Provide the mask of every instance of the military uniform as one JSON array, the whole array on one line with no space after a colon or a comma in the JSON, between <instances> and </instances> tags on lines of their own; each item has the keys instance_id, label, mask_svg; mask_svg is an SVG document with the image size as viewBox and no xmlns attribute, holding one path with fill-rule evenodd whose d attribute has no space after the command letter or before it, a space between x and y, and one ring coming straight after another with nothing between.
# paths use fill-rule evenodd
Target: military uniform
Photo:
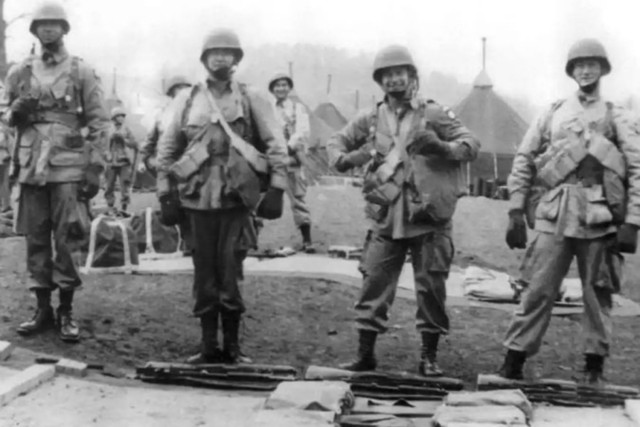
<instances>
[{"instance_id":1,"label":"military uniform","mask_svg":"<svg viewBox=\"0 0 640 427\"><path fill-rule=\"evenodd\" d=\"M367 204L367 216L372 222L361 267L363 275L363 285L359 300L356 305L357 316L356 321L361 334L361 349L366 346L366 337L387 331L388 311L394 299L398 280L408 251L412 254L417 304L417 327L432 352L429 356L434 363L438 336L449 332L449 320L445 306L446 294L445 283L454 254L454 248L451 236L451 220L457 200L466 191L462 173L462 163L476 158L480 144L451 111L430 100L412 96L397 104L397 108L391 108L388 96L372 110L362 112L329 140L327 147L330 163L340 170L346 169L342 164L348 161L351 168L359 165L347 159L372 151L373 160L369 164L363 187ZM386 67L406 66L415 73L412 59L405 48L392 46L381 51L374 66L374 79L380 84L379 72ZM439 154L421 152L418 135L429 130L432 139L438 140ZM349 369L362 370L376 368L371 351L368 356L359 358L370 363L353 363ZM387 166L391 166L385 179L378 178Z\"/></svg>"},{"instance_id":2,"label":"military uniform","mask_svg":"<svg viewBox=\"0 0 640 427\"><path fill-rule=\"evenodd\" d=\"M212 116L219 113L229 126L231 131L260 152L265 153L270 172L268 185L281 191L286 188L286 148L269 101L242 84L232 80L220 82L209 77L207 81L179 94L170 107L172 112L158 145L158 193L161 198L173 190L172 178L181 176L182 164L191 169L178 183L177 189L181 206L186 210L191 222L194 238L194 315L201 318L203 333L203 355L205 361L216 361L217 345L217 319L220 314L225 340L225 349L232 362L237 360L238 321L245 309L238 283L242 278L242 263L249 248L256 245L251 212L257 207L249 202L259 195L260 188L255 188L255 182L247 183L245 172L236 175L238 162L242 163L237 150L232 147L230 136L219 121L212 123ZM205 40L203 51L203 63L208 50L226 46L240 46L236 35L230 32L215 32Z\"/></svg>"},{"instance_id":3,"label":"military uniform","mask_svg":"<svg viewBox=\"0 0 640 427\"><path fill-rule=\"evenodd\" d=\"M309 137L310 128L309 117L303 105L287 96L284 100L274 97L274 107L277 119L286 141L288 150L288 184L286 192L289 199L295 224L301 231L304 249L310 252L314 250L311 239L311 219L310 212L305 199L307 192L307 183L303 169ZM269 84L269 90L273 93L275 84L282 80L286 81L291 89L293 89L293 81L288 75L279 73L272 78Z\"/></svg>"},{"instance_id":4,"label":"military uniform","mask_svg":"<svg viewBox=\"0 0 640 427\"><path fill-rule=\"evenodd\" d=\"M133 134L127 125L113 122L110 129L109 138L109 156L111 160L105 172L106 185L105 192L105 198L109 207L113 208L115 204L115 193L116 184L119 180L121 195L121 204L124 211L130 202L130 195L132 172L132 165L133 157L131 151L137 150L137 144Z\"/></svg>"},{"instance_id":5,"label":"military uniform","mask_svg":"<svg viewBox=\"0 0 640 427\"><path fill-rule=\"evenodd\" d=\"M527 211L529 223L538 232L527 250L521 269L523 279L527 286L507 332L504 344L508 351L500 374L513 379L523 378L522 367L526 358L538 352L550 321L552 310L562 283L575 256L582 285L585 314L583 323L585 366L589 382L600 382L605 357L609 355L612 329L611 313L613 293L620 289L620 250L627 250L622 243L631 237L634 242L640 222L640 126L624 110L605 100L599 94L599 79L611 70L604 47L596 40L584 39L571 46L565 72L580 84L588 78L595 79L587 88L553 104L528 130L516 154L508 181L510 196L510 222L507 234L508 246L524 248L526 241L526 229L522 218ZM599 64L600 73L573 70L579 60L583 69Z\"/></svg>"},{"instance_id":6,"label":"military uniform","mask_svg":"<svg viewBox=\"0 0 640 427\"><path fill-rule=\"evenodd\" d=\"M62 339L76 340L78 333L70 318L72 292L82 284L74 257L87 241L90 225L87 199L94 196L98 189L97 181L104 165L106 145L105 141L109 118L104 108L104 100L100 82L93 69L77 57L70 56L60 40L55 50L49 50L43 44L41 53L33 55L10 69L6 81L6 94L9 107L8 122L17 128L17 157L13 160L19 171L20 194L16 219L16 232L26 235L27 255L28 287L38 294L38 310L34 323L20 325L19 333L37 332L52 316L48 298L49 291L59 288L61 303L58 313ZM66 33L70 29L64 10L56 4L46 3L35 12L30 31L36 35L36 27L41 20L59 22ZM80 131L86 127L90 133L86 139Z\"/></svg>"},{"instance_id":7,"label":"military uniform","mask_svg":"<svg viewBox=\"0 0 640 427\"><path fill-rule=\"evenodd\" d=\"M12 208L10 194L11 192L9 180L9 174L11 163L11 156L13 152L13 139L8 129L6 129L4 124L0 124L0 212L4 212Z\"/></svg>"}]
</instances>

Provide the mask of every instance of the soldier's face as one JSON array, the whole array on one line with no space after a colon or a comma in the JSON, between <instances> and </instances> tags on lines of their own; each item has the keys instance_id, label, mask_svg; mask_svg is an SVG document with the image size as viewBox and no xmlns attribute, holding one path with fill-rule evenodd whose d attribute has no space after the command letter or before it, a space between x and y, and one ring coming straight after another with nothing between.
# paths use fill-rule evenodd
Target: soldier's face
<instances>
[{"instance_id":1,"label":"soldier's face","mask_svg":"<svg viewBox=\"0 0 640 427\"><path fill-rule=\"evenodd\" d=\"M214 71L223 68L231 68L236 62L235 58L235 54L234 50L230 49L215 48L208 51L206 58L206 66L210 71Z\"/></svg>"},{"instance_id":2,"label":"soldier's face","mask_svg":"<svg viewBox=\"0 0 640 427\"><path fill-rule=\"evenodd\" d=\"M121 125L123 124L125 120L125 116L121 115L119 115L114 118L114 122L119 125Z\"/></svg>"},{"instance_id":3,"label":"soldier's face","mask_svg":"<svg viewBox=\"0 0 640 427\"><path fill-rule=\"evenodd\" d=\"M276 82L273 87L273 93L275 97L279 100L283 100L286 99L291 90L291 88L286 80L283 79Z\"/></svg>"},{"instance_id":4,"label":"soldier's face","mask_svg":"<svg viewBox=\"0 0 640 427\"><path fill-rule=\"evenodd\" d=\"M572 76L581 88L591 86L598 82L602 74L602 64L596 59L580 59L574 62Z\"/></svg>"},{"instance_id":5,"label":"soldier's face","mask_svg":"<svg viewBox=\"0 0 640 427\"><path fill-rule=\"evenodd\" d=\"M53 43L59 40L64 34L64 29L62 23L58 21L54 20L44 20L42 21L38 21L35 31L38 38L43 44L48 44Z\"/></svg>"},{"instance_id":6,"label":"soldier's face","mask_svg":"<svg viewBox=\"0 0 640 427\"><path fill-rule=\"evenodd\" d=\"M395 95L404 94L409 89L410 81L410 77L409 70L403 66L399 66L395 67L390 67L383 70L380 79L380 83L385 93L395 96Z\"/></svg>"}]
</instances>

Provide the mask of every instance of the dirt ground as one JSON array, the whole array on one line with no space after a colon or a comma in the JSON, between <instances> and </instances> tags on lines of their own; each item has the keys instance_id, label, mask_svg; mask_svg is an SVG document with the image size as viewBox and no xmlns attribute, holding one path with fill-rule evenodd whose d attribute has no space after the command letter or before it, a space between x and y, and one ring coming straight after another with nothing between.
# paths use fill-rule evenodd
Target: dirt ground
<instances>
[{"instance_id":1,"label":"dirt ground","mask_svg":"<svg viewBox=\"0 0 640 427\"><path fill-rule=\"evenodd\" d=\"M198 323L191 315L190 276L88 276L75 304L75 315L82 328L82 341L75 345L62 344L52 332L43 337L21 338L13 332L17 324L30 316L36 301L25 289L25 250L23 238L0 240L0 340L9 340L22 347L90 362L112 363L129 369L148 360L180 361L198 349ZM258 362L290 364L300 368L309 364L335 365L352 357L355 349L354 313L352 309L359 289L322 280L264 277L250 277L243 283L243 293L248 309L242 331L243 349ZM500 363L502 355L501 340L510 318L509 313L485 308L451 307L452 331L442 344L441 363L446 372L473 384L477 373L494 371ZM454 223L457 265L487 265L508 272L515 272L524 251L508 251L503 238L506 225L506 203L479 198L465 198L460 200ZM363 219L361 197L357 188L311 187L308 195L314 221L313 230L315 240L324 248L332 244L361 245L366 225ZM582 363L579 319L554 318L541 353L529 362L529 375L570 379L574 377ZM380 339L378 354L381 369L414 371L418 355L418 339L414 327L414 302L398 298L391 312L391 331ZM635 334L640 328L640 318L616 318L612 356L606 372L609 379L619 384L640 385L640 366L637 362L640 346ZM287 208L282 219L266 223L261 238L261 248L298 244L300 238ZM635 285L640 277L639 256L628 257L627 274L623 293L640 303L640 289ZM137 210L154 202L154 194L135 194L133 207Z\"/></svg>"}]
</instances>

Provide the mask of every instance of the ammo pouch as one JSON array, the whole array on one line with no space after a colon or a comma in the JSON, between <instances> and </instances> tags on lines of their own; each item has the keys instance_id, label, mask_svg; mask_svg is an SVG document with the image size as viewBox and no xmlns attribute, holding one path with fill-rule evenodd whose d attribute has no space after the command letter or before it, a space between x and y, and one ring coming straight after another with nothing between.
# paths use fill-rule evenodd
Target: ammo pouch
<instances>
[{"instance_id":1,"label":"ammo pouch","mask_svg":"<svg viewBox=\"0 0 640 427\"><path fill-rule=\"evenodd\" d=\"M363 193L365 201L378 205L387 206L394 204L401 194L402 188L402 184L396 181L401 179L396 171L390 172L384 163L376 168L373 163L369 168L364 176Z\"/></svg>"},{"instance_id":2,"label":"ammo pouch","mask_svg":"<svg viewBox=\"0 0 640 427\"><path fill-rule=\"evenodd\" d=\"M207 125L204 130L200 132L195 136L191 145L184 153L179 160L174 163L170 168L170 173L180 182L185 182L196 173L209 158L210 158L209 147L208 148L210 138L207 138L212 126L211 125Z\"/></svg>"},{"instance_id":3,"label":"ammo pouch","mask_svg":"<svg viewBox=\"0 0 640 427\"><path fill-rule=\"evenodd\" d=\"M548 188L554 188L566 179L571 173L577 169L580 163L589 153L583 139L574 135L574 137L569 139L538 171L538 177L544 184Z\"/></svg>"},{"instance_id":4,"label":"ammo pouch","mask_svg":"<svg viewBox=\"0 0 640 427\"><path fill-rule=\"evenodd\" d=\"M439 160L430 160L423 156L417 155L410 159L410 169L405 187L405 206L407 213L407 220L412 224L443 224L451 219L456 207L458 198L461 193L457 181L451 176L450 172L456 165Z\"/></svg>"},{"instance_id":5,"label":"ammo pouch","mask_svg":"<svg viewBox=\"0 0 640 427\"><path fill-rule=\"evenodd\" d=\"M625 183L616 173L605 167L603 175L603 190L606 201L612 216L612 222L617 225L624 223L626 212L626 195L627 191Z\"/></svg>"}]
</instances>

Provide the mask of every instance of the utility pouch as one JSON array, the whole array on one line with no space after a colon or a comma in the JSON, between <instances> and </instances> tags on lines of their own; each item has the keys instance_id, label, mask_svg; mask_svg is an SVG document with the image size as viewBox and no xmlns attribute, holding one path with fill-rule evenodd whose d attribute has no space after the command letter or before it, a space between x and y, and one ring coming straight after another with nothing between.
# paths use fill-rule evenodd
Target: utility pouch
<instances>
[{"instance_id":1,"label":"utility pouch","mask_svg":"<svg viewBox=\"0 0 640 427\"><path fill-rule=\"evenodd\" d=\"M603 188L599 184L585 189L587 198L587 201L585 213L585 225L594 226L608 224L612 222L613 217L603 193Z\"/></svg>"},{"instance_id":2,"label":"utility pouch","mask_svg":"<svg viewBox=\"0 0 640 427\"><path fill-rule=\"evenodd\" d=\"M576 170L581 161L589 154L581 138L576 138L569 143L542 167L538 174L539 179L543 181L545 185L551 188L555 187L559 184L572 172Z\"/></svg>"},{"instance_id":3,"label":"utility pouch","mask_svg":"<svg viewBox=\"0 0 640 427\"><path fill-rule=\"evenodd\" d=\"M187 180L200 169L203 164L208 160L210 156L207 144L204 140L197 140L190 148L186 150L182 157L171 166L170 171L178 180L183 182Z\"/></svg>"},{"instance_id":4,"label":"utility pouch","mask_svg":"<svg viewBox=\"0 0 640 427\"><path fill-rule=\"evenodd\" d=\"M621 224L624 222L626 214L626 188L623 179L615 172L605 167L603 174L603 187L604 197L612 215L612 222L615 224Z\"/></svg>"}]
</instances>

